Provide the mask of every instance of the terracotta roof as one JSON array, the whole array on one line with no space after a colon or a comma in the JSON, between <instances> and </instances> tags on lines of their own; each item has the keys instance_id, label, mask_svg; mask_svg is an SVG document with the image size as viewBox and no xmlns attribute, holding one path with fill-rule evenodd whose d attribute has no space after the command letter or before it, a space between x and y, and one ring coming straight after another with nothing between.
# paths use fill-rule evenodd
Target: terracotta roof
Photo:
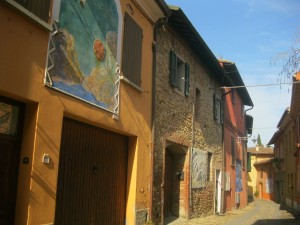
<instances>
[{"instance_id":1,"label":"terracotta roof","mask_svg":"<svg viewBox=\"0 0 300 225\"><path fill-rule=\"evenodd\" d=\"M231 80L233 84L233 86L243 86L243 88L238 88L237 91L239 93L243 100L244 104L250 106L254 106L254 105L245 85L237 68L235 63L224 59L219 59L219 61Z\"/></svg>"},{"instance_id":2,"label":"terracotta roof","mask_svg":"<svg viewBox=\"0 0 300 225\"><path fill-rule=\"evenodd\" d=\"M253 154L274 154L274 152L273 148L269 147L260 146L259 148L258 146L258 151L257 151L256 147L248 148L248 152L249 152Z\"/></svg>"}]
</instances>

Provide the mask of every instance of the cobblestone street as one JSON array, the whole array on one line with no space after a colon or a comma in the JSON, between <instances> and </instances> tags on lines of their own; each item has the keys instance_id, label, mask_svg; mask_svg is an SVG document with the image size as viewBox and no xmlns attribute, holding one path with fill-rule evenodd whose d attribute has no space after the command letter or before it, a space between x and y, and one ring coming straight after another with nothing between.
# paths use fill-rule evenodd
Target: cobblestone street
<instances>
[{"instance_id":1,"label":"cobblestone street","mask_svg":"<svg viewBox=\"0 0 300 225\"><path fill-rule=\"evenodd\" d=\"M238 210L231 211L221 216L217 215L201 218L188 220L180 219L165 224L172 225L205 225L266 225L300 225L300 213L295 213L294 211L282 206L271 201L257 199L253 202L249 204L246 208Z\"/></svg>"}]
</instances>

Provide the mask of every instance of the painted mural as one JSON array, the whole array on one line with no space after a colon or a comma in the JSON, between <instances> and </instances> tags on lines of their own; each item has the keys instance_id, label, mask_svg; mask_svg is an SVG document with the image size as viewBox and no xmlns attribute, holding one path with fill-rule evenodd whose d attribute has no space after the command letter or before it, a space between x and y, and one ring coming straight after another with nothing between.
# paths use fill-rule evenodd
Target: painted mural
<instances>
[{"instance_id":1,"label":"painted mural","mask_svg":"<svg viewBox=\"0 0 300 225\"><path fill-rule=\"evenodd\" d=\"M207 153L196 148L193 149L192 158L192 188L202 188L206 186L207 176Z\"/></svg>"},{"instance_id":2,"label":"painted mural","mask_svg":"<svg viewBox=\"0 0 300 225\"><path fill-rule=\"evenodd\" d=\"M236 160L236 192L242 192L242 171L241 160Z\"/></svg>"},{"instance_id":3,"label":"painted mural","mask_svg":"<svg viewBox=\"0 0 300 225\"><path fill-rule=\"evenodd\" d=\"M117 64L118 13L115 0L91 0L87 1L81 0L61 0L59 20L54 22L54 27L49 45L48 68L46 75L45 83L49 86L92 104L106 109L115 113L118 105L118 82L119 76Z\"/></svg>"}]
</instances>

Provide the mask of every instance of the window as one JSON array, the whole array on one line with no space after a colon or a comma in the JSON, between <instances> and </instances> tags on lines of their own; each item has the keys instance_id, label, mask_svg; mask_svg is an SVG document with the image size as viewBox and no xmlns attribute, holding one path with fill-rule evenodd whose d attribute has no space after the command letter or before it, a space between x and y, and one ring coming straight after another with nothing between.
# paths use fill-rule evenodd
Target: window
<instances>
[{"instance_id":1,"label":"window","mask_svg":"<svg viewBox=\"0 0 300 225\"><path fill-rule=\"evenodd\" d=\"M249 152L247 152L247 172L251 172L251 153Z\"/></svg>"},{"instance_id":2,"label":"window","mask_svg":"<svg viewBox=\"0 0 300 225\"><path fill-rule=\"evenodd\" d=\"M244 105L241 101L241 116L244 117L245 113Z\"/></svg>"},{"instance_id":3,"label":"window","mask_svg":"<svg viewBox=\"0 0 300 225\"><path fill-rule=\"evenodd\" d=\"M14 2L18 3L20 5L30 12L32 13L41 19L46 22L48 22L49 17L50 13L49 12L51 1L49 0L5 0L9 3L13 5Z\"/></svg>"},{"instance_id":4,"label":"window","mask_svg":"<svg viewBox=\"0 0 300 225\"><path fill-rule=\"evenodd\" d=\"M170 83L172 87L176 88L187 96L189 95L189 90L190 86L189 81L190 83L190 68L188 63L184 63L183 60L180 59L173 50L171 50L170 55Z\"/></svg>"},{"instance_id":5,"label":"window","mask_svg":"<svg viewBox=\"0 0 300 225\"><path fill-rule=\"evenodd\" d=\"M196 87L196 91L195 106L195 121L199 122L200 124L201 118L200 120L201 112L201 93L199 89L197 88Z\"/></svg>"},{"instance_id":6,"label":"window","mask_svg":"<svg viewBox=\"0 0 300 225\"><path fill-rule=\"evenodd\" d=\"M214 118L217 122L222 123L223 123L223 104L219 97L215 94L214 93L213 99L213 103L214 109L213 107Z\"/></svg>"},{"instance_id":7,"label":"window","mask_svg":"<svg viewBox=\"0 0 300 225\"><path fill-rule=\"evenodd\" d=\"M142 51L142 47L143 31L133 19L126 13L125 12L124 27L124 33L123 52L122 67L122 71L124 75L129 81L138 86L142 85L141 84L141 67Z\"/></svg>"},{"instance_id":8,"label":"window","mask_svg":"<svg viewBox=\"0 0 300 225\"><path fill-rule=\"evenodd\" d=\"M234 137L231 137L231 156L232 156L231 160L232 158L231 165L235 165L236 158L235 149L235 141Z\"/></svg>"},{"instance_id":9,"label":"window","mask_svg":"<svg viewBox=\"0 0 300 225\"><path fill-rule=\"evenodd\" d=\"M19 108L16 106L4 103L5 102L0 102L0 134L10 135L15 136L17 133L18 122L19 112Z\"/></svg>"},{"instance_id":10,"label":"window","mask_svg":"<svg viewBox=\"0 0 300 225\"><path fill-rule=\"evenodd\" d=\"M213 177L212 174L213 169L212 171L212 153L210 152L208 152L207 158L208 156L207 171L207 181L212 181Z\"/></svg>"},{"instance_id":11,"label":"window","mask_svg":"<svg viewBox=\"0 0 300 225\"><path fill-rule=\"evenodd\" d=\"M231 90L232 104L235 104L236 100L235 97L235 93L234 89Z\"/></svg>"}]
</instances>

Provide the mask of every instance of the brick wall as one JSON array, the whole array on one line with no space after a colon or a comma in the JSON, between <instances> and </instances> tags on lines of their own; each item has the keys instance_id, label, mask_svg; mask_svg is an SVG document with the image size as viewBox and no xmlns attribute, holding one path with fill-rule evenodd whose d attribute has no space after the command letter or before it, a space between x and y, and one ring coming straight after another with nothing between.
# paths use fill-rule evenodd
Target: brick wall
<instances>
[{"instance_id":1,"label":"brick wall","mask_svg":"<svg viewBox=\"0 0 300 225\"><path fill-rule=\"evenodd\" d=\"M214 80L204 66L181 39L167 27L164 29L160 28L158 31L156 59L157 62L156 67L155 117L154 158L153 213L153 220L157 223L162 223L164 217L163 213L164 205L164 192L165 148L171 143L187 150L185 158L186 164L184 168L185 176L185 186L183 202L186 207L186 217L195 217L213 214L214 208L215 169L221 169L222 161L222 128L221 124L215 121L213 115L213 95L216 94L221 98L221 92L220 87ZM213 154L212 161L212 181L207 182L206 187L201 189L192 189L190 192L190 176L189 172L190 166L189 154L193 146L204 151L208 151ZM172 48L178 56L182 60L190 65L190 95L186 96L170 86L169 77L169 55ZM201 92L197 99L201 102L197 105L198 111L197 121L194 120L195 116L194 111L196 95L196 88Z\"/></svg>"}]
</instances>

